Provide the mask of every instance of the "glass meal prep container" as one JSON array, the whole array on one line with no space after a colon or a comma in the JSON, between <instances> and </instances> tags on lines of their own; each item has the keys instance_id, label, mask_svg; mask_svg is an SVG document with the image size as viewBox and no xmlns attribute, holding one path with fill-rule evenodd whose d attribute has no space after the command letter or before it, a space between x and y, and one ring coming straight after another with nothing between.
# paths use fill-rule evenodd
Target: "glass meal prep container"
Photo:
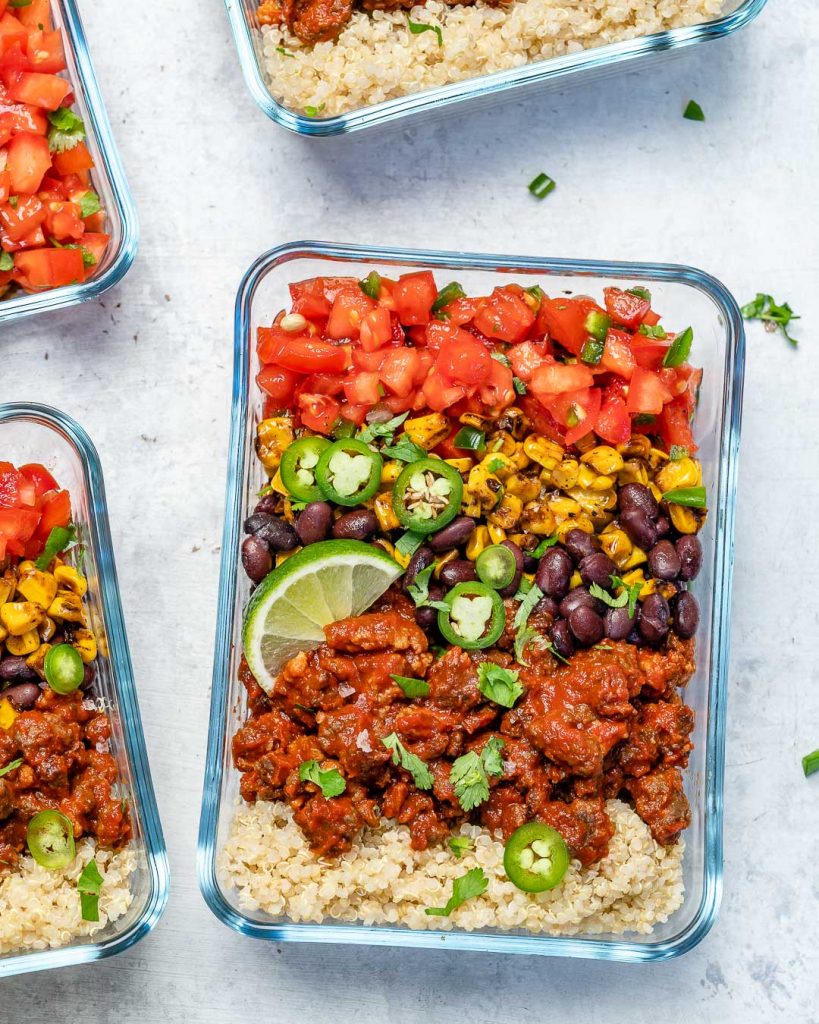
<instances>
[{"instance_id":1,"label":"glass meal prep container","mask_svg":"<svg viewBox=\"0 0 819 1024\"><path fill-rule=\"evenodd\" d=\"M698 270L682 266L580 261L358 247L301 241L268 251L251 266L240 287L236 304L232 419L208 753L199 841L199 879L204 898L220 920L246 935L274 940L354 943L527 953L633 961L659 960L681 954L701 941L716 918L721 894L724 747L736 473L744 366L744 334L735 300L717 280ZM687 688L687 701L696 713L695 747L684 779L692 813L684 860L685 901L680 909L649 936L552 937L517 931L421 931L406 928L352 924L296 924L241 908L237 891L220 878L217 862L239 802L239 775L231 761L230 740L246 717L245 690L236 677L241 654L242 613L251 585L238 566L242 524L266 479L254 451L255 428L262 417L262 396L254 381L259 368L255 342L258 326L268 326L278 311L289 306L288 283L320 275L364 277L372 268L388 278L416 270L433 270L440 282L457 278L468 294L485 294L503 283L539 284L549 293L599 294L606 285L649 287L666 324L691 324L695 337L691 362L705 371L694 429L711 511L701 538L704 549L703 569L694 588L703 612L697 636L697 671Z\"/></svg>"},{"instance_id":2,"label":"glass meal prep container","mask_svg":"<svg viewBox=\"0 0 819 1024\"><path fill-rule=\"evenodd\" d=\"M746 25L760 13L767 0L728 0L725 11L721 16L698 25L678 28L633 39L581 50L576 53L542 60L499 72L483 75L395 98L334 116L312 117L295 112L274 98L264 63L261 32L256 13L259 0L225 0L244 78L253 97L265 114L278 124L296 133L309 136L333 136L392 121L406 115L437 112L462 100L490 100L515 90L519 99L523 89L557 85L579 73L609 73L621 64L633 66L635 61L660 60L668 53L702 41L720 38Z\"/></svg>"},{"instance_id":3,"label":"glass meal prep container","mask_svg":"<svg viewBox=\"0 0 819 1024\"><path fill-rule=\"evenodd\" d=\"M76 0L52 0L51 6L55 29L62 30L67 67L63 74L71 83L75 99L74 108L86 124L86 143L96 166L91 172L91 186L98 194L107 216L105 230L112 237L107 250L92 276L82 283L64 286L32 294L21 294L13 298L0 301L0 325L33 314L65 308L97 297L119 282L131 266L137 252L139 231L136 211L97 82Z\"/></svg>"},{"instance_id":4,"label":"glass meal prep container","mask_svg":"<svg viewBox=\"0 0 819 1024\"><path fill-rule=\"evenodd\" d=\"M37 404L0 404L0 459L20 464L35 462L44 464L71 496L72 515L85 556L81 567L90 585L85 599L99 647L95 694L105 699L112 726L111 750L118 763L123 796L129 801L134 835L130 845L136 857L136 868L130 879L132 902L127 913L91 938L80 938L62 948L0 956L0 978L17 974L90 962L124 951L145 936L154 926L165 908L169 886L168 862L147 759L112 550L103 480L98 456L87 434L74 420L59 411Z\"/></svg>"}]
</instances>

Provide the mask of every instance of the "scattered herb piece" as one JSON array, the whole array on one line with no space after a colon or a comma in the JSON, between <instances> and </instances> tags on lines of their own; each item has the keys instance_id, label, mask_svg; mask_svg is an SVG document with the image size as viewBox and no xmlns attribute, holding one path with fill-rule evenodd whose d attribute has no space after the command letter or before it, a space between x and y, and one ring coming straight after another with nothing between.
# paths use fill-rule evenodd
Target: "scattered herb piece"
<instances>
[{"instance_id":1,"label":"scattered herb piece","mask_svg":"<svg viewBox=\"0 0 819 1024\"><path fill-rule=\"evenodd\" d=\"M539 543L531 553L533 557L538 558L542 557L548 549L557 544L559 539L557 535L553 535L542 540Z\"/></svg>"},{"instance_id":2,"label":"scattered herb piece","mask_svg":"<svg viewBox=\"0 0 819 1024\"><path fill-rule=\"evenodd\" d=\"M616 575L611 575L610 579L613 587L621 587L627 595L628 613L630 617L634 617L638 598L644 584L637 582L631 585Z\"/></svg>"},{"instance_id":3,"label":"scattered herb piece","mask_svg":"<svg viewBox=\"0 0 819 1024\"><path fill-rule=\"evenodd\" d=\"M706 508L706 490L704 486L682 488L669 491L662 495L663 500L670 503L695 508Z\"/></svg>"},{"instance_id":4,"label":"scattered herb piece","mask_svg":"<svg viewBox=\"0 0 819 1024\"><path fill-rule=\"evenodd\" d=\"M705 120L705 116L701 106L695 100L689 100L689 101L684 110L683 115L684 118L695 121L704 122Z\"/></svg>"},{"instance_id":5,"label":"scattered herb piece","mask_svg":"<svg viewBox=\"0 0 819 1024\"><path fill-rule=\"evenodd\" d=\"M819 748L811 753L802 758L802 763L804 774L807 777L819 771Z\"/></svg>"},{"instance_id":6,"label":"scattered herb piece","mask_svg":"<svg viewBox=\"0 0 819 1024\"><path fill-rule=\"evenodd\" d=\"M538 284L525 289L525 292L531 296L536 300L538 311L546 295Z\"/></svg>"},{"instance_id":7,"label":"scattered herb piece","mask_svg":"<svg viewBox=\"0 0 819 1024\"><path fill-rule=\"evenodd\" d=\"M693 339L693 331L691 327L686 327L683 331L677 334L671 344L664 356L663 363L663 367L676 367L685 363L689 356L691 350Z\"/></svg>"},{"instance_id":8,"label":"scattered herb piece","mask_svg":"<svg viewBox=\"0 0 819 1024\"><path fill-rule=\"evenodd\" d=\"M492 358L496 361L500 363L508 368L512 366L508 356L504 353L496 351L490 354Z\"/></svg>"},{"instance_id":9,"label":"scattered herb piece","mask_svg":"<svg viewBox=\"0 0 819 1024\"><path fill-rule=\"evenodd\" d=\"M515 659L519 664L528 665L528 662L525 657L525 648L533 641L542 639L538 633L531 627L526 626L515 633L514 650Z\"/></svg>"},{"instance_id":10,"label":"scattered herb piece","mask_svg":"<svg viewBox=\"0 0 819 1024\"><path fill-rule=\"evenodd\" d=\"M430 24L413 22L408 14L408 24L411 34L417 35L429 31L435 32L438 40L438 46L442 48L443 44L442 30L439 26Z\"/></svg>"},{"instance_id":11,"label":"scattered herb piece","mask_svg":"<svg viewBox=\"0 0 819 1024\"><path fill-rule=\"evenodd\" d=\"M70 109L62 107L48 113L48 119L50 126L47 137L49 146L49 151L53 153L62 153L74 148L85 138L85 128L83 120Z\"/></svg>"},{"instance_id":12,"label":"scattered herb piece","mask_svg":"<svg viewBox=\"0 0 819 1024\"><path fill-rule=\"evenodd\" d=\"M491 473L496 473L504 467L506 463L503 458L496 456L486 462L487 469Z\"/></svg>"},{"instance_id":13,"label":"scattered herb piece","mask_svg":"<svg viewBox=\"0 0 819 1024\"><path fill-rule=\"evenodd\" d=\"M0 769L0 778L7 774L13 770L20 767L23 763L23 759L21 758L13 761L8 764Z\"/></svg>"},{"instance_id":14,"label":"scattered herb piece","mask_svg":"<svg viewBox=\"0 0 819 1024\"><path fill-rule=\"evenodd\" d=\"M82 218L87 218L99 212L102 208L98 194L92 190L88 190L79 200L80 214Z\"/></svg>"},{"instance_id":15,"label":"scattered herb piece","mask_svg":"<svg viewBox=\"0 0 819 1024\"><path fill-rule=\"evenodd\" d=\"M286 57L290 58L295 59L295 55L287 50L282 46L276 47L276 51Z\"/></svg>"},{"instance_id":16,"label":"scattered herb piece","mask_svg":"<svg viewBox=\"0 0 819 1024\"><path fill-rule=\"evenodd\" d=\"M73 523L66 527L54 527L50 532L43 551L37 559L35 563L36 568L41 571L46 571L54 558L60 553L68 550L77 544L77 533Z\"/></svg>"},{"instance_id":17,"label":"scattered herb piece","mask_svg":"<svg viewBox=\"0 0 819 1024\"><path fill-rule=\"evenodd\" d=\"M595 365L599 364L602 358L604 347L604 342L597 339L590 338L584 343L580 357L583 362L591 365Z\"/></svg>"},{"instance_id":18,"label":"scattered herb piece","mask_svg":"<svg viewBox=\"0 0 819 1024\"><path fill-rule=\"evenodd\" d=\"M757 293L755 299L740 308L742 315L746 320L757 319L764 321L767 329L773 331L780 329L793 348L798 346L798 340L789 334L787 328L791 321L801 319L801 317L794 314L792 309L788 303L777 304L771 295Z\"/></svg>"},{"instance_id":19,"label":"scattered herb piece","mask_svg":"<svg viewBox=\"0 0 819 1024\"><path fill-rule=\"evenodd\" d=\"M623 607L628 603L629 597L628 592L624 590L621 594L615 597L610 594L598 584L593 582L588 590L591 596L602 601L603 603L612 608L618 608Z\"/></svg>"},{"instance_id":20,"label":"scattered herb piece","mask_svg":"<svg viewBox=\"0 0 819 1024\"><path fill-rule=\"evenodd\" d=\"M377 438L387 438L391 441L398 427L401 426L410 413L405 412L392 418L384 423L377 423L369 424L361 429L358 433L358 438L366 443L370 443Z\"/></svg>"},{"instance_id":21,"label":"scattered herb piece","mask_svg":"<svg viewBox=\"0 0 819 1024\"><path fill-rule=\"evenodd\" d=\"M325 102L323 102L317 106L308 105L303 108L308 117L315 117L324 110L325 106Z\"/></svg>"},{"instance_id":22,"label":"scattered herb piece","mask_svg":"<svg viewBox=\"0 0 819 1024\"><path fill-rule=\"evenodd\" d=\"M547 650L558 660L567 665L569 664L569 660L558 652L552 641L546 641L544 644L546 650Z\"/></svg>"},{"instance_id":23,"label":"scattered herb piece","mask_svg":"<svg viewBox=\"0 0 819 1024\"><path fill-rule=\"evenodd\" d=\"M540 200L546 197L549 193L555 189L556 183L553 179L543 172L541 172L529 184L528 189L533 196Z\"/></svg>"},{"instance_id":24,"label":"scattered herb piece","mask_svg":"<svg viewBox=\"0 0 819 1024\"><path fill-rule=\"evenodd\" d=\"M19 196L15 195L10 195L8 201L12 208L16 209L19 203Z\"/></svg>"},{"instance_id":25,"label":"scattered herb piece","mask_svg":"<svg viewBox=\"0 0 819 1024\"><path fill-rule=\"evenodd\" d=\"M448 846L458 859L466 852L472 848L472 840L464 836L452 836L448 842Z\"/></svg>"},{"instance_id":26,"label":"scattered herb piece","mask_svg":"<svg viewBox=\"0 0 819 1024\"><path fill-rule=\"evenodd\" d=\"M487 661L479 664L478 669L478 689L487 699L505 708L512 708L518 699L524 692L524 687L519 683L519 671L506 669L492 662Z\"/></svg>"},{"instance_id":27,"label":"scattered herb piece","mask_svg":"<svg viewBox=\"0 0 819 1024\"><path fill-rule=\"evenodd\" d=\"M379 298L381 286L381 276L375 271L371 271L365 279L359 281L359 285L362 291L369 297L375 300Z\"/></svg>"},{"instance_id":28,"label":"scattered herb piece","mask_svg":"<svg viewBox=\"0 0 819 1024\"><path fill-rule=\"evenodd\" d=\"M544 595L543 591L535 584L533 583L525 594L519 589L515 595L515 599L520 600L520 605L516 611L513 623L513 628L517 630L526 626L529 616L537 603Z\"/></svg>"},{"instance_id":29,"label":"scattered herb piece","mask_svg":"<svg viewBox=\"0 0 819 1024\"><path fill-rule=\"evenodd\" d=\"M435 567L435 562L417 573L412 583L408 585L407 590L408 595L412 598L416 606L419 607L426 604L429 596L429 583Z\"/></svg>"},{"instance_id":30,"label":"scattered herb piece","mask_svg":"<svg viewBox=\"0 0 819 1024\"><path fill-rule=\"evenodd\" d=\"M644 299L650 303L652 300L652 296L650 290L642 286L635 286L626 290L628 293Z\"/></svg>"},{"instance_id":31,"label":"scattered herb piece","mask_svg":"<svg viewBox=\"0 0 819 1024\"><path fill-rule=\"evenodd\" d=\"M412 775L414 783L419 789L428 790L432 788L434 780L432 775L424 761L407 750L400 741L394 731L386 737L382 738L382 743L392 754L392 763L404 769Z\"/></svg>"},{"instance_id":32,"label":"scattered herb piece","mask_svg":"<svg viewBox=\"0 0 819 1024\"><path fill-rule=\"evenodd\" d=\"M452 765L450 771L450 781L463 811L469 812L489 798L488 774L499 776L503 770L499 752L504 742L493 735L484 747L480 756L474 751L470 751L457 759Z\"/></svg>"},{"instance_id":33,"label":"scattered herb piece","mask_svg":"<svg viewBox=\"0 0 819 1024\"><path fill-rule=\"evenodd\" d=\"M99 898L104 880L99 870L96 860L92 858L85 866L77 881L77 888L80 894L82 921L99 922Z\"/></svg>"},{"instance_id":34,"label":"scattered herb piece","mask_svg":"<svg viewBox=\"0 0 819 1024\"><path fill-rule=\"evenodd\" d=\"M427 452L405 435L401 435L394 445L383 448L382 453L392 458L411 463L427 457Z\"/></svg>"},{"instance_id":35,"label":"scattered herb piece","mask_svg":"<svg viewBox=\"0 0 819 1024\"><path fill-rule=\"evenodd\" d=\"M465 875L453 880L453 890L452 895L444 907L434 908L425 908L425 914L433 916L448 916L469 899L479 896L485 892L488 887L488 880L481 868L477 867L468 871Z\"/></svg>"},{"instance_id":36,"label":"scattered herb piece","mask_svg":"<svg viewBox=\"0 0 819 1024\"><path fill-rule=\"evenodd\" d=\"M669 450L669 457L670 461L679 461L690 456L689 450L686 446L672 445Z\"/></svg>"},{"instance_id":37,"label":"scattered herb piece","mask_svg":"<svg viewBox=\"0 0 819 1024\"><path fill-rule=\"evenodd\" d=\"M435 300L431 308L432 313L438 315L448 305L457 299L464 298L466 294L461 285L457 282L451 282L445 286L438 292ZM444 317L437 316L438 319L444 319Z\"/></svg>"},{"instance_id":38,"label":"scattered herb piece","mask_svg":"<svg viewBox=\"0 0 819 1024\"><path fill-rule=\"evenodd\" d=\"M640 334L653 339L665 340L667 337L667 333L663 327L659 324L651 326L652 325L641 324L638 330Z\"/></svg>"},{"instance_id":39,"label":"scattered herb piece","mask_svg":"<svg viewBox=\"0 0 819 1024\"><path fill-rule=\"evenodd\" d=\"M429 685L425 680L392 674L391 677L401 689L408 698L424 697L429 694Z\"/></svg>"},{"instance_id":40,"label":"scattered herb piece","mask_svg":"<svg viewBox=\"0 0 819 1024\"><path fill-rule=\"evenodd\" d=\"M411 556L423 542L425 536L407 530L398 540L395 545L396 551L406 557Z\"/></svg>"},{"instance_id":41,"label":"scattered herb piece","mask_svg":"<svg viewBox=\"0 0 819 1024\"><path fill-rule=\"evenodd\" d=\"M341 795L346 790L346 781L337 769L322 770L317 760L313 759L301 763L299 770L299 780L308 781L317 785L326 799Z\"/></svg>"},{"instance_id":42,"label":"scattered herb piece","mask_svg":"<svg viewBox=\"0 0 819 1024\"><path fill-rule=\"evenodd\" d=\"M527 394L527 386L523 380L516 376L513 376L513 385L515 392L519 395L523 395Z\"/></svg>"}]
</instances>

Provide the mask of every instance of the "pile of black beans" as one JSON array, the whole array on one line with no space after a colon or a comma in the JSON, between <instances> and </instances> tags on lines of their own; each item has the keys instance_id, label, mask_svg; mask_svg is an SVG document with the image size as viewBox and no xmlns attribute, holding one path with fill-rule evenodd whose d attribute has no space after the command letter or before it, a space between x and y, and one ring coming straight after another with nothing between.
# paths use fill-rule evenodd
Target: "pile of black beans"
<instances>
[{"instance_id":1,"label":"pile of black beans","mask_svg":"<svg viewBox=\"0 0 819 1024\"><path fill-rule=\"evenodd\" d=\"M550 635L556 651L563 657L569 657L577 646L588 647L607 639L657 646L665 640L670 630L686 640L695 634L699 620L699 607L686 585L697 576L702 564L702 545L695 535L681 535L674 539L670 522L647 487L637 483L628 483L619 490L619 525L635 544L647 551L648 562L646 576L673 585L675 592L670 601L659 593L653 593L638 604L632 616L627 607L611 608L590 593L593 583L613 594L611 577L622 573L600 548L596 537L578 529L568 532L562 544L548 549L538 563L534 581L545 594L534 611L551 614L553 620ZM575 569L580 573L582 584L570 590L570 581Z\"/></svg>"}]
</instances>

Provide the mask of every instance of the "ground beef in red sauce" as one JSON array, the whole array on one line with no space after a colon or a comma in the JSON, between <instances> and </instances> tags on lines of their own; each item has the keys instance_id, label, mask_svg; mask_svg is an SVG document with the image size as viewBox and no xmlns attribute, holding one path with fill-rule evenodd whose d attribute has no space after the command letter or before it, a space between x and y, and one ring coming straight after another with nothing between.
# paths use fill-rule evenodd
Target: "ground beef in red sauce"
<instances>
[{"instance_id":1,"label":"ground beef in red sauce","mask_svg":"<svg viewBox=\"0 0 819 1024\"><path fill-rule=\"evenodd\" d=\"M657 651L609 641L604 648L577 651L567 666L530 644L528 666L517 666L525 692L510 711L485 699L478 688L478 665L486 659L510 668L515 664L507 650L467 651L452 647L435 661L422 630L415 624L412 605L394 589L368 614L336 622L325 630L327 642L311 653L297 655L283 669L270 696L264 695L243 661L239 675L248 692L250 718L233 739L234 762L242 773L241 792L244 799L288 800L315 853L335 856L349 849L362 827L376 825L382 816L408 826L415 850L443 840L466 818L507 836L526 821L541 820L562 833L573 855L586 866L604 857L614 831L604 801L617 795L630 799L658 842L672 843L691 820L680 771L687 763L695 715L677 693L694 672L694 643L673 636ZM503 775L490 778L490 799L465 815L449 782L450 763L471 749L479 753L493 735L502 741ZM394 766L381 739L395 732L408 750L426 762L435 780L431 791L419 791L408 772ZM337 768L348 782L344 795L325 800L315 784L299 780L299 765L315 758L323 769ZM391 675L426 678L429 696L408 700Z\"/></svg>"}]
</instances>

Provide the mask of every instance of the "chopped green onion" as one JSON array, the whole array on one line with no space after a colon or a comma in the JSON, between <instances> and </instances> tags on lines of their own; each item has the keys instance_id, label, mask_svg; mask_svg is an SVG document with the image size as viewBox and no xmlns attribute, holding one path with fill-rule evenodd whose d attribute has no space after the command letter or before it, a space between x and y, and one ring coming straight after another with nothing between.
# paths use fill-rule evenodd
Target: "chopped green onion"
<instances>
[{"instance_id":1,"label":"chopped green onion","mask_svg":"<svg viewBox=\"0 0 819 1024\"><path fill-rule=\"evenodd\" d=\"M690 120L703 122L705 120L705 116L701 106L695 100L689 100L689 101L683 113L683 117Z\"/></svg>"},{"instance_id":2,"label":"chopped green onion","mask_svg":"<svg viewBox=\"0 0 819 1024\"><path fill-rule=\"evenodd\" d=\"M529 192L538 199L544 199L556 186L556 182L546 174L542 172L528 185Z\"/></svg>"},{"instance_id":3,"label":"chopped green onion","mask_svg":"<svg viewBox=\"0 0 819 1024\"><path fill-rule=\"evenodd\" d=\"M811 753L802 758L802 763L805 776L807 777L819 771L819 748Z\"/></svg>"},{"instance_id":4,"label":"chopped green onion","mask_svg":"<svg viewBox=\"0 0 819 1024\"><path fill-rule=\"evenodd\" d=\"M323 102L318 106L308 105L304 107L304 111L307 116L312 117L316 117L325 107L325 103Z\"/></svg>"},{"instance_id":5,"label":"chopped green onion","mask_svg":"<svg viewBox=\"0 0 819 1024\"><path fill-rule=\"evenodd\" d=\"M681 365L686 362L690 354L693 340L693 331L691 327L687 327L680 333L676 335L665 355L663 362L663 367L676 367Z\"/></svg>"}]
</instances>

